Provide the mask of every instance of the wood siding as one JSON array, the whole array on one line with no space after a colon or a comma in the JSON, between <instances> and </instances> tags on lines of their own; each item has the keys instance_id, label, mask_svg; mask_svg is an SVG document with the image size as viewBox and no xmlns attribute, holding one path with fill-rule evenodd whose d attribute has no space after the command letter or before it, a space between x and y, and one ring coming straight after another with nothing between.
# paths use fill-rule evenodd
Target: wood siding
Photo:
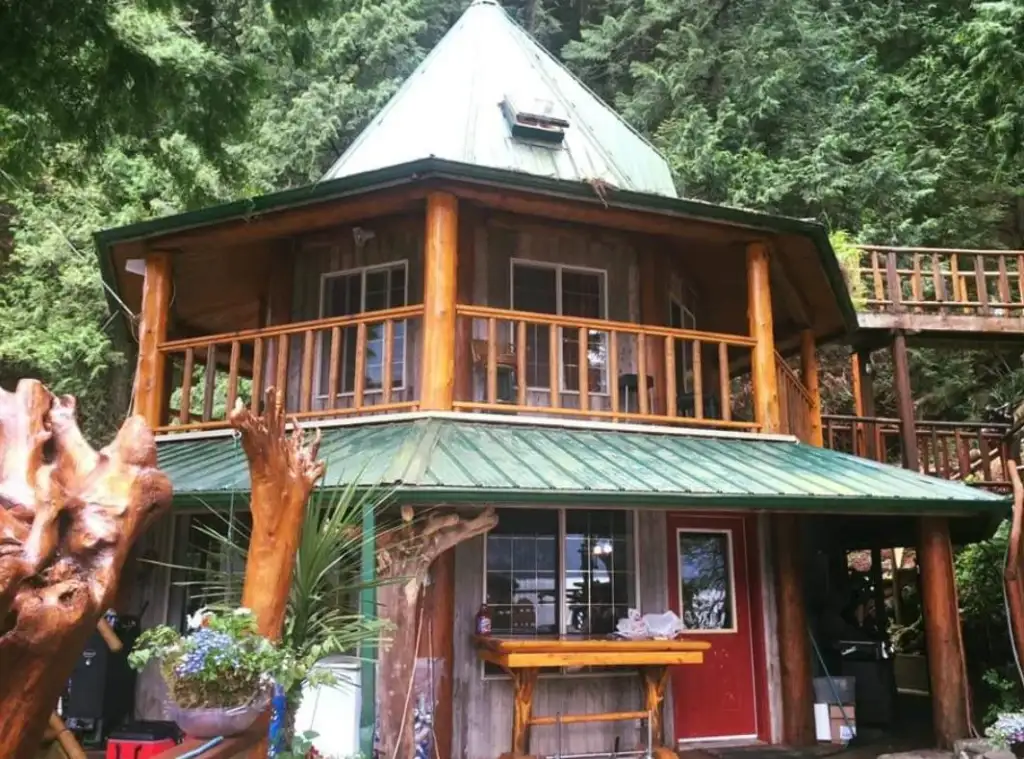
<instances>
[{"instance_id":1,"label":"wood siding","mask_svg":"<svg viewBox=\"0 0 1024 759\"><path fill-rule=\"evenodd\" d=\"M513 696L509 679L502 677L485 676L470 639L476 614L484 595L484 540L483 536L456 547L456 600L454 625L455 657L453 672L453 759L489 759L508 750L511 742ZM642 708L639 677L634 672L609 675L554 675L542 677L538 684L534 704L535 715L546 715L637 710ZM665 513L640 511L638 515L638 545L645 547L639 554L640 611L664 611L667 607L667 573ZM620 751L633 750L644 737L636 722L609 722L565 726L562 730L561 753L612 752L618 737ZM551 755L557 752L556 727L534 727L529 751L533 755ZM671 727L665 726L671 742Z\"/></svg>"}]
</instances>

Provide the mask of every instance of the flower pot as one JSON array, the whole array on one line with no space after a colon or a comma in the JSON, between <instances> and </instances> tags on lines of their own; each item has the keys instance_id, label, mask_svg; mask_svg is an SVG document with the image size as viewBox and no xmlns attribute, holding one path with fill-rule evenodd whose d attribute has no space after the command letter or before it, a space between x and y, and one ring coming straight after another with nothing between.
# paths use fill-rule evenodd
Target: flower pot
<instances>
[{"instance_id":1,"label":"flower pot","mask_svg":"<svg viewBox=\"0 0 1024 759\"><path fill-rule=\"evenodd\" d=\"M269 703L269 694L263 693L247 704L228 708L184 708L171 701L167 706L167 714L189 737L202 738L227 737L242 734L267 710Z\"/></svg>"},{"instance_id":2,"label":"flower pot","mask_svg":"<svg viewBox=\"0 0 1024 759\"><path fill-rule=\"evenodd\" d=\"M1009 749L1014 755L1020 759L1024 759L1024 742L1018 742L1009 744Z\"/></svg>"}]
</instances>

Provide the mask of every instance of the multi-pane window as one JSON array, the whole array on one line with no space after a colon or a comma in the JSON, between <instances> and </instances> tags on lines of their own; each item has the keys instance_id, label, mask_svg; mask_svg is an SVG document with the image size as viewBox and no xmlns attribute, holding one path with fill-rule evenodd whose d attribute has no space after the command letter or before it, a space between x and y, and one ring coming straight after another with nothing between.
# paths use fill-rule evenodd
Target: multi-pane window
<instances>
[{"instance_id":1,"label":"multi-pane window","mask_svg":"<svg viewBox=\"0 0 1024 759\"><path fill-rule=\"evenodd\" d=\"M606 275L604 271L512 261L512 308L516 310L592 319L606 319ZM528 325L526 352L526 386L538 389L550 389L550 329L545 325ZM560 329L560 390L570 392L579 392L579 330L575 328ZM607 333L588 329L587 346L588 387L590 392L607 393Z\"/></svg>"},{"instance_id":2,"label":"multi-pane window","mask_svg":"<svg viewBox=\"0 0 1024 759\"><path fill-rule=\"evenodd\" d=\"M491 611L493 634L509 636L541 636L567 634L605 635L614 631L619 619L626 617L629 608L636 605L635 547L631 512L620 510L544 509L505 509L499 511L499 524L486 537L486 601Z\"/></svg>"},{"instance_id":3,"label":"multi-pane window","mask_svg":"<svg viewBox=\"0 0 1024 759\"><path fill-rule=\"evenodd\" d=\"M405 262L328 274L323 277L321 297L321 318L355 315L407 305L407 266ZM364 388L366 393L379 392L383 386L384 366L384 323L367 324L364 363ZM357 326L351 325L341 329L341 344L339 352L339 393L344 394L353 392L355 384L357 341ZM404 388L406 375L406 322L398 321L393 324L393 343L390 369L392 388L396 390ZM318 395L327 395L330 369L330 331L321 335L319 351Z\"/></svg>"}]
</instances>

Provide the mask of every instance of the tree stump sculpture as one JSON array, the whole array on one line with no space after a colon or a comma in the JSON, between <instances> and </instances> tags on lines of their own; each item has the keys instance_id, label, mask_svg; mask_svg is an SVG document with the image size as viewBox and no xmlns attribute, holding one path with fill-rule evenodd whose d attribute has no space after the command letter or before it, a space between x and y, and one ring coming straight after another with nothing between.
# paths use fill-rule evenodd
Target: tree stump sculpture
<instances>
[{"instance_id":1,"label":"tree stump sculpture","mask_svg":"<svg viewBox=\"0 0 1024 759\"><path fill-rule=\"evenodd\" d=\"M397 530L387 533L378 552L378 600L381 615L391 623L393 633L381 645L378 666L378 679L380 691L380 746L382 759L412 759L415 755L414 745L412 689L417 651L417 606L430 566L437 557L461 543L491 530L498 520L493 508L488 508L472 519L464 519L454 513L433 513L415 520L413 510L407 506L402 509L403 525Z\"/></svg>"},{"instance_id":2,"label":"tree stump sculpture","mask_svg":"<svg viewBox=\"0 0 1024 759\"><path fill-rule=\"evenodd\" d=\"M170 503L171 484L157 468L154 435L140 416L127 420L111 444L97 452L84 439L75 420L75 400L69 396L56 398L37 381L21 380L14 394L0 389L0 716L0 757L27 759L35 754L50 716L83 647L116 596L119 575L132 546L157 514Z\"/></svg>"}]
</instances>

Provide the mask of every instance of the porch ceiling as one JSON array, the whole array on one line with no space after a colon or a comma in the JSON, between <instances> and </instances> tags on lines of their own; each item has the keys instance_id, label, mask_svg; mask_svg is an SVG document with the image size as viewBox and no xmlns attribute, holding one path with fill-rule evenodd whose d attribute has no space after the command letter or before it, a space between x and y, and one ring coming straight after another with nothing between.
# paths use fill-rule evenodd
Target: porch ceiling
<instances>
[{"instance_id":1,"label":"porch ceiling","mask_svg":"<svg viewBox=\"0 0 1024 759\"><path fill-rule=\"evenodd\" d=\"M548 420L505 419L498 417L413 414L324 428L321 456L328 464L323 486L335 489L353 481L366 486L395 487L401 501L463 503L526 503L810 511L821 513L938 513L967 515L1005 512L1010 501L978 489L796 442L790 438L645 429L624 425L594 427L553 424ZM177 505L221 504L247 491L248 474L242 449L230 435L196 437L169 435L158 440L159 464L173 480Z\"/></svg>"}]
</instances>

